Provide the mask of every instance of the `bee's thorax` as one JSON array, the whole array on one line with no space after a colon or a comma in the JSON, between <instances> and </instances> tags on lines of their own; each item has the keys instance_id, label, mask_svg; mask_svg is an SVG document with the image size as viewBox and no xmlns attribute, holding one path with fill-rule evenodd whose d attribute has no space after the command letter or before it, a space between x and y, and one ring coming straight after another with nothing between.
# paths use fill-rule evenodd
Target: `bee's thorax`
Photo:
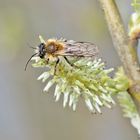
<instances>
[{"instance_id":1,"label":"bee's thorax","mask_svg":"<svg viewBox=\"0 0 140 140\"><path fill-rule=\"evenodd\" d=\"M58 49L56 48L58 47L52 44L48 45L46 48L46 52L51 54L56 52Z\"/></svg>"}]
</instances>

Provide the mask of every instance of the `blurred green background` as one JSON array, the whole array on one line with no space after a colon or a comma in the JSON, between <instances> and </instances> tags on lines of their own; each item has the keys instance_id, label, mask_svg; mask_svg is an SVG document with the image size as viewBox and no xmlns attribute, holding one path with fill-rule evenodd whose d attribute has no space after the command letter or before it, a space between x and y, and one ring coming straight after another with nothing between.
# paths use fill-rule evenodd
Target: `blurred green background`
<instances>
[{"instance_id":1,"label":"blurred green background","mask_svg":"<svg viewBox=\"0 0 140 140\"><path fill-rule=\"evenodd\" d=\"M38 1L30 0L0 0L0 140L56 140L125 140L137 140L138 138L137 133L134 128L130 125L129 120L122 117L122 113L120 107L117 105L110 110L105 108L102 109L103 113L102 115L98 114L94 115L90 114L82 100L81 100L75 113L67 107L63 110L62 105L62 101L55 103L51 89L50 94L41 92L45 85L35 79L44 71L41 68L37 69L33 68L29 65L28 69L25 73L24 67L28 59L33 53L28 44L35 46L39 44L38 34L40 34L45 38L57 37L58 38L62 37L79 41L88 41L93 42L99 46L103 61L107 61L107 67L116 67L121 64L117 54L112 46L112 42L104 19L102 11L97 0L73 0L69 1L63 0L42 0ZM130 5L131 0L116 1L122 16L126 29L130 14L132 13L132 9Z\"/></svg>"}]
</instances>

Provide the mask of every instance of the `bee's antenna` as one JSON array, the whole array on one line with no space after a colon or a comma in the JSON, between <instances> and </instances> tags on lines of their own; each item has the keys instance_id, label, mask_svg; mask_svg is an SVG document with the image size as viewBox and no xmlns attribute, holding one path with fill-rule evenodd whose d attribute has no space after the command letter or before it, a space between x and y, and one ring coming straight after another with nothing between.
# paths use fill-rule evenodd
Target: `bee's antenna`
<instances>
[{"instance_id":1,"label":"bee's antenna","mask_svg":"<svg viewBox=\"0 0 140 140\"><path fill-rule=\"evenodd\" d=\"M31 48L35 50L36 50L36 48L31 46L28 46Z\"/></svg>"},{"instance_id":2,"label":"bee's antenna","mask_svg":"<svg viewBox=\"0 0 140 140\"><path fill-rule=\"evenodd\" d=\"M36 50L36 48L31 46L28 42L27 44L28 46L33 49Z\"/></svg>"},{"instance_id":3,"label":"bee's antenna","mask_svg":"<svg viewBox=\"0 0 140 140\"><path fill-rule=\"evenodd\" d=\"M26 70L28 65L31 59L36 55L38 54L36 53L32 55L27 62L25 66L25 72Z\"/></svg>"}]
</instances>

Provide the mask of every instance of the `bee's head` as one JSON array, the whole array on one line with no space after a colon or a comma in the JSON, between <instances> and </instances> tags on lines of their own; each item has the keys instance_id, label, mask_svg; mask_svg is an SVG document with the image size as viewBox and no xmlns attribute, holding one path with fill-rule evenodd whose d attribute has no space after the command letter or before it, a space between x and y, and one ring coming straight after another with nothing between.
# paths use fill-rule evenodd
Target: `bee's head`
<instances>
[{"instance_id":1,"label":"bee's head","mask_svg":"<svg viewBox=\"0 0 140 140\"><path fill-rule=\"evenodd\" d=\"M44 57L46 53L45 43L44 45L44 43L42 43L39 45L38 46L39 51L38 49L39 53L38 55L40 58L44 58Z\"/></svg>"}]
</instances>

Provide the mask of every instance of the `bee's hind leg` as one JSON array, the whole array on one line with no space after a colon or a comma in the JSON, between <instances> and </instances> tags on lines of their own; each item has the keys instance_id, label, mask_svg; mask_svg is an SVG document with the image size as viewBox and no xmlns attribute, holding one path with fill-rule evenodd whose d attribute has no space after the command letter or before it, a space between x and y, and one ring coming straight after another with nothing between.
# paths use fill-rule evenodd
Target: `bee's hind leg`
<instances>
[{"instance_id":1,"label":"bee's hind leg","mask_svg":"<svg viewBox=\"0 0 140 140\"><path fill-rule=\"evenodd\" d=\"M64 58L68 64L72 67L78 67L76 66L70 62L66 56L64 56Z\"/></svg>"},{"instance_id":2,"label":"bee's hind leg","mask_svg":"<svg viewBox=\"0 0 140 140\"><path fill-rule=\"evenodd\" d=\"M57 60L54 67L54 75L56 75L56 71L58 63L59 63L60 60L57 56Z\"/></svg>"}]
</instances>

